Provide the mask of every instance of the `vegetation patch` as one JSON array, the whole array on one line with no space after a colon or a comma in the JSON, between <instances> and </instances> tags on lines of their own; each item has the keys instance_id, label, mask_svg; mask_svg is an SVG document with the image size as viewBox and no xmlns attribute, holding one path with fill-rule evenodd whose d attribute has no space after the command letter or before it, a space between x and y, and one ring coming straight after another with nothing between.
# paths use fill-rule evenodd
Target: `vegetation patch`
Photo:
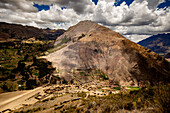
<instances>
[{"instance_id":1,"label":"vegetation patch","mask_svg":"<svg viewBox=\"0 0 170 113\"><path fill-rule=\"evenodd\" d=\"M0 85L1 83L0 88L4 91L2 92L10 91L27 89L31 89L40 85L40 82L36 81L39 79L40 79L46 75L51 73L54 69L53 67L52 69L51 63L47 61L41 59L37 59L37 57L43 55L43 53L53 46L54 41L39 41L42 43L39 43L32 41L28 43L24 43L23 41L14 41L12 42L1 42L0 45ZM13 86L10 86L10 84L13 84ZM36 80L37 77L38 79Z\"/></svg>"},{"instance_id":2,"label":"vegetation patch","mask_svg":"<svg viewBox=\"0 0 170 113\"><path fill-rule=\"evenodd\" d=\"M68 45L62 45L65 44L70 41L71 41L71 37L67 38L67 36L66 36L60 41L62 42L60 42L52 48L48 49L47 52L50 53L57 51L67 46Z\"/></svg>"},{"instance_id":3,"label":"vegetation patch","mask_svg":"<svg viewBox=\"0 0 170 113\"><path fill-rule=\"evenodd\" d=\"M140 90L140 88L138 87L127 86L128 90L131 91L136 90Z\"/></svg>"},{"instance_id":4,"label":"vegetation patch","mask_svg":"<svg viewBox=\"0 0 170 113\"><path fill-rule=\"evenodd\" d=\"M122 88L118 87L114 87L113 89L116 90L120 90Z\"/></svg>"}]
</instances>

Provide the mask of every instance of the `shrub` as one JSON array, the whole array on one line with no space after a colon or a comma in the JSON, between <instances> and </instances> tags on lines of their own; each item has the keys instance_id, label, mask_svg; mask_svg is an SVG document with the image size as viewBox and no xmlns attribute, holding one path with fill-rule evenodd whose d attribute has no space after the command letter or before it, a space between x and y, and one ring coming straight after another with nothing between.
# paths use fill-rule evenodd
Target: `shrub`
<instances>
[{"instance_id":1,"label":"shrub","mask_svg":"<svg viewBox=\"0 0 170 113\"><path fill-rule=\"evenodd\" d=\"M114 87L113 89L118 90L122 89L119 87Z\"/></svg>"},{"instance_id":2,"label":"shrub","mask_svg":"<svg viewBox=\"0 0 170 113\"><path fill-rule=\"evenodd\" d=\"M5 91L11 92L15 90L16 88L16 84L4 82L5 83L2 83L0 87Z\"/></svg>"},{"instance_id":3,"label":"shrub","mask_svg":"<svg viewBox=\"0 0 170 113\"><path fill-rule=\"evenodd\" d=\"M86 93L84 92L80 92L82 93L77 93L77 96L80 97L85 98L86 97Z\"/></svg>"},{"instance_id":4,"label":"shrub","mask_svg":"<svg viewBox=\"0 0 170 113\"><path fill-rule=\"evenodd\" d=\"M154 88L154 96L155 102L159 110L159 112L165 113L169 113L170 111L170 94L169 96L170 92L170 85L168 84L158 83Z\"/></svg>"},{"instance_id":5,"label":"shrub","mask_svg":"<svg viewBox=\"0 0 170 113\"><path fill-rule=\"evenodd\" d=\"M82 35L78 37L78 41L79 40L84 37L85 37L85 34L82 34Z\"/></svg>"},{"instance_id":6,"label":"shrub","mask_svg":"<svg viewBox=\"0 0 170 113\"><path fill-rule=\"evenodd\" d=\"M28 89L32 89L36 87L37 86L36 81L37 80L28 80L26 83L27 90Z\"/></svg>"}]
</instances>

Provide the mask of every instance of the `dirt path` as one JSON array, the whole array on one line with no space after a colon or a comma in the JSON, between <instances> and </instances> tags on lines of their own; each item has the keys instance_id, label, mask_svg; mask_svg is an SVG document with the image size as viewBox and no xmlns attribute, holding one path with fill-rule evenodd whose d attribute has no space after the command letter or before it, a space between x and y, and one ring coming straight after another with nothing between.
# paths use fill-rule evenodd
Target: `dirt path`
<instances>
[{"instance_id":1,"label":"dirt path","mask_svg":"<svg viewBox=\"0 0 170 113\"><path fill-rule=\"evenodd\" d=\"M31 90L25 91L21 91L8 93L0 94L0 112L6 109L10 109L13 110L18 108L22 106L22 104L25 104L27 98L28 98L34 95L39 92L43 91L44 88L42 87L38 87L38 88ZM31 104L35 102L31 101L33 102L29 101L30 102L26 104Z\"/></svg>"}]
</instances>

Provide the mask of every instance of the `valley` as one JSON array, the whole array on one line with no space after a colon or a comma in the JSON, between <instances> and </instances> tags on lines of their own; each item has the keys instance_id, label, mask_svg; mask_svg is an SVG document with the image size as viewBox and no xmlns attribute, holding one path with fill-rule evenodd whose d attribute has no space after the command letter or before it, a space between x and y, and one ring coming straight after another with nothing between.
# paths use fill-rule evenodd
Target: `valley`
<instances>
[{"instance_id":1,"label":"valley","mask_svg":"<svg viewBox=\"0 0 170 113\"><path fill-rule=\"evenodd\" d=\"M2 70L0 73L0 112L7 112L22 113L33 112L42 112L46 113L51 112L60 112L64 113L77 112L121 112L167 112L169 109L169 101L165 101L169 98L169 86L170 64L167 60L151 50L133 42L127 39L120 34L108 28L91 21L85 20L69 28L68 30L56 35L57 30L41 30L34 28L19 26L20 29L23 28L23 33L16 30L15 34L19 37L9 37L1 38L0 53L0 69ZM29 29L37 31L33 36L27 33ZM14 29L5 30L6 34L10 35ZM26 31L25 38L20 37ZM43 36L39 37L38 31ZM48 41L46 35L50 37Z\"/></svg>"}]
</instances>

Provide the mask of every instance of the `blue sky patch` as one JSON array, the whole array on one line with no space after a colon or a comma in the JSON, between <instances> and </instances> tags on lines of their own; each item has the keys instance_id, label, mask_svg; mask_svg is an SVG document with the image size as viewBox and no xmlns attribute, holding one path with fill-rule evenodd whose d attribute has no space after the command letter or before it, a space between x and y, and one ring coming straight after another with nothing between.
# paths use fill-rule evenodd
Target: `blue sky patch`
<instances>
[{"instance_id":1,"label":"blue sky patch","mask_svg":"<svg viewBox=\"0 0 170 113\"><path fill-rule=\"evenodd\" d=\"M166 1L158 5L159 10L161 8L166 8L170 6L170 0L164 0Z\"/></svg>"},{"instance_id":2,"label":"blue sky patch","mask_svg":"<svg viewBox=\"0 0 170 113\"><path fill-rule=\"evenodd\" d=\"M135 0L115 0L114 6L115 4L115 6L119 6L125 1L128 6Z\"/></svg>"},{"instance_id":3,"label":"blue sky patch","mask_svg":"<svg viewBox=\"0 0 170 113\"><path fill-rule=\"evenodd\" d=\"M39 12L40 11L45 10L46 11L50 9L50 6L48 5L43 5L35 4L35 2L33 6L37 8Z\"/></svg>"},{"instance_id":4,"label":"blue sky patch","mask_svg":"<svg viewBox=\"0 0 170 113\"><path fill-rule=\"evenodd\" d=\"M98 0L92 0L95 4L96 6L98 2Z\"/></svg>"},{"instance_id":5,"label":"blue sky patch","mask_svg":"<svg viewBox=\"0 0 170 113\"><path fill-rule=\"evenodd\" d=\"M60 10L66 9L68 8L64 6L60 8L62 9Z\"/></svg>"}]
</instances>

